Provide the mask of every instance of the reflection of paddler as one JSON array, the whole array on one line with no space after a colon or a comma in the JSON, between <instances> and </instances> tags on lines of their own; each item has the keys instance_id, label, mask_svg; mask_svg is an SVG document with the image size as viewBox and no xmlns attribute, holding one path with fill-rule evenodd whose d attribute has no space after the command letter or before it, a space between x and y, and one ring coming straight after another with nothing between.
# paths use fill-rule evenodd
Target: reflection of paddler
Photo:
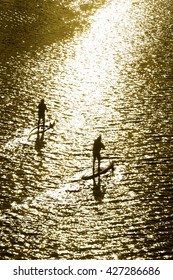
<instances>
[{"instance_id":1,"label":"reflection of paddler","mask_svg":"<svg viewBox=\"0 0 173 280\"><path fill-rule=\"evenodd\" d=\"M44 99L42 99L38 106L38 132L39 134L40 123L42 119L43 125L43 131L44 133L45 123L45 112L47 109L47 108L44 102Z\"/></svg>"},{"instance_id":2,"label":"reflection of paddler","mask_svg":"<svg viewBox=\"0 0 173 280\"><path fill-rule=\"evenodd\" d=\"M98 172L100 172L100 165L101 157L100 153L101 149L105 149L105 147L103 143L101 141L101 134L95 141L94 139L93 150L93 175L94 173L96 159L98 162Z\"/></svg>"}]
</instances>

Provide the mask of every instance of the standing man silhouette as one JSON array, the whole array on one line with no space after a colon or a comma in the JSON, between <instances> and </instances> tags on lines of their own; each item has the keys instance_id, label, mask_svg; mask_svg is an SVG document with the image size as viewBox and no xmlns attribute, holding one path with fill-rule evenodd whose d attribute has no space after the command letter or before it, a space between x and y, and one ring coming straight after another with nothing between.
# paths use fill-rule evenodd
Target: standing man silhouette
<instances>
[{"instance_id":1,"label":"standing man silhouette","mask_svg":"<svg viewBox=\"0 0 173 280\"><path fill-rule=\"evenodd\" d=\"M100 153L101 149L105 149L105 147L103 143L101 141L101 134L95 141L94 139L93 150L93 174L94 176L95 163L97 158L98 164L98 172L100 172L100 165L101 157Z\"/></svg>"},{"instance_id":2,"label":"standing man silhouette","mask_svg":"<svg viewBox=\"0 0 173 280\"><path fill-rule=\"evenodd\" d=\"M45 123L45 112L47 109L45 102L44 104L44 99L42 99L38 106L38 135L39 133L39 129L41 125L40 122L41 124L41 119L43 123L42 127L43 125L43 133L44 135Z\"/></svg>"}]
</instances>

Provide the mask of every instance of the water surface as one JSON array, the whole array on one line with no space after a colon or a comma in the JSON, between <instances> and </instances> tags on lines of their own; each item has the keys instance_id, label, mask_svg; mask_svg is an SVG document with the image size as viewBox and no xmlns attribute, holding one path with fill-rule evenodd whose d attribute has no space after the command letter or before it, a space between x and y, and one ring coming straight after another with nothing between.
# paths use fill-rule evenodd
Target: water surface
<instances>
[{"instance_id":1,"label":"water surface","mask_svg":"<svg viewBox=\"0 0 173 280\"><path fill-rule=\"evenodd\" d=\"M1 40L1 59L0 72L1 91L0 124L1 192L1 259L172 259L173 255L172 223L173 213L173 131L172 126L173 112L172 91L173 87L172 56L172 8L171 1L137 1L127 0L97 1L94 6L91 1L50 1L32 1L27 7L20 1L11 1L0 6ZM115 164L114 175L110 172L101 177L100 192L94 192L92 180L75 182L69 182L71 178L86 170L92 170L92 149L93 141L100 133L106 148L102 153L103 164L113 160ZM37 123L37 105L43 97L48 107L47 120L56 119L55 128L45 133L44 141L36 142L36 136L28 137L30 131Z\"/></svg>"}]
</instances>

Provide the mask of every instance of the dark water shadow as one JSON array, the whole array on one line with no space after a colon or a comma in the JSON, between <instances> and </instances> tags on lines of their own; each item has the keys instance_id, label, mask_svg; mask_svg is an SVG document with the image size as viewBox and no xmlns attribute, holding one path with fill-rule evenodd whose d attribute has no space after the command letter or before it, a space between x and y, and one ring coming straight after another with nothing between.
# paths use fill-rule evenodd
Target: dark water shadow
<instances>
[{"instance_id":1,"label":"dark water shadow","mask_svg":"<svg viewBox=\"0 0 173 280\"><path fill-rule=\"evenodd\" d=\"M106 191L105 187L102 187L101 184L101 179L99 175L98 178L97 182L95 178L93 178L93 195L96 201L101 202L102 202L103 199Z\"/></svg>"},{"instance_id":2,"label":"dark water shadow","mask_svg":"<svg viewBox=\"0 0 173 280\"><path fill-rule=\"evenodd\" d=\"M38 155L39 153L41 157L42 153L41 150L42 152L42 150L45 146L46 142L44 140L44 133L41 134L41 136L38 132L37 137L35 143L35 149L38 153Z\"/></svg>"}]
</instances>

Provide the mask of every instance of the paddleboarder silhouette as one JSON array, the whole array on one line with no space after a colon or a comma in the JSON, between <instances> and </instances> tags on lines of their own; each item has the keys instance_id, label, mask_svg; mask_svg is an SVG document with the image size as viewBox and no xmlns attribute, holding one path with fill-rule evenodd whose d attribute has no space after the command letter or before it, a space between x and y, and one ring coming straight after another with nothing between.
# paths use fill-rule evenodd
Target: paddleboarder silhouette
<instances>
[{"instance_id":1,"label":"paddleboarder silhouette","mask_svg":"<svg viewBox=\"0 0 173 280\"><path fill-rule=\"evenodd\" d=\"M41 119L42 121L42 129L43 127L42 131L42 135L44 135L45 123L45 111L47 111L47 108L45 102L44 104L44 99L42 99L38 106L38 136L39 134L39 130L41 126Z\"/></svg>"},{"instance_id":2,"label":"paddleboarder silhouette","mask_svg":"<svg viewBox=\"0 0 173 280\"><path fill-rule=\"evenodd\" d=\"M101 135L96 139L94 140L93 149L93 174L94 176L95 165L96 159L98 162L98 172L100 172L100 167L101 157L100 153L101 149L105 149L105 147L103 143L101 141Z\"/></svg>"}]
</instances>

